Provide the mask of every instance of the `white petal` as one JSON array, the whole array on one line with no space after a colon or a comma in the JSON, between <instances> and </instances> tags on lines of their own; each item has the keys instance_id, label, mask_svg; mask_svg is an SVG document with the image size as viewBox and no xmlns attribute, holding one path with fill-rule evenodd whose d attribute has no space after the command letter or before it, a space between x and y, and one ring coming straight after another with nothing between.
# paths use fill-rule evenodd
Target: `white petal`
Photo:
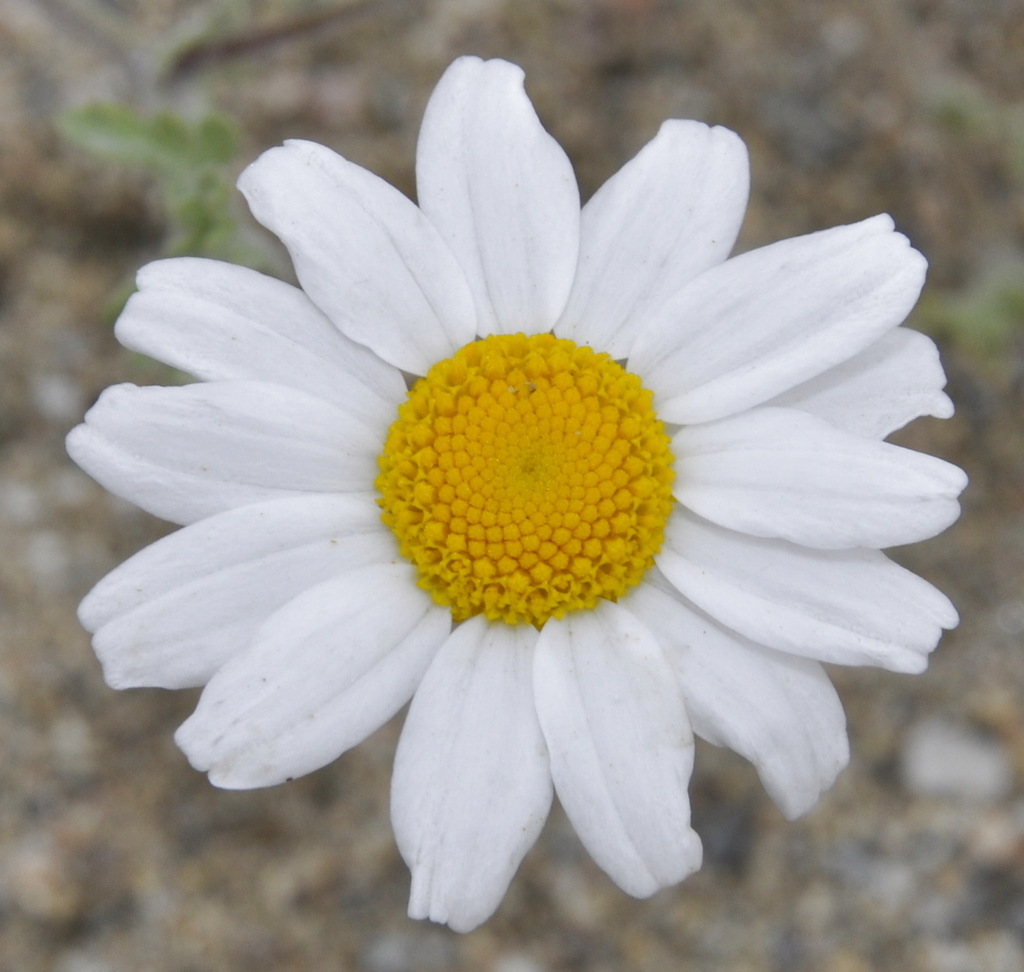
<instances>
[{"instance_id":1,"label":"white petal","mask_svg":"<svg viewBox=\"0 0 1024 972\"><path fill-rule=\"evenodd\" d=\"M670 593L651 578L635 590L625 602L659 640L679 680L695 733L716 745L727 746L754 763L766 789L787 817L792 819L810 809L849 761L849 750L844 712L836 691L820 663L768 649L723 628Z\"/></svg>"},{"instance_id":2,"label":"white petal","mask_svg":"<svg viewBox=\"0 0 1024 972\"><path fill-rule=\"evenodd\" d=\"M682 425L718 419L759 404L857 354L904 320L921 290L927 263L893 227L890 217L882 215L864 221L776 243L728 260L698 276L659 312L636 342L629 365L655 394L659 418Z\"/></svg>"},{"instance_id":3,"label":"white petal","mask_svg":"<svg viewBox=\"0 0 1024 972\"><path fill-rule=\"evenodd\" d=\"M669 520L663 549L656 559L663 573L680 592L719 622L761 644L821 661L852 665L876 665L896 671L921 672L944 629L957 626L956 610L942 592L874 550L816 551L777 540L756 539L722 529L677 509Z\"/></svg>"},{"instance_id":4,"label":"white petal","mask_svg":"<svg viewBox=\"0 0 1024 972\"><path fill-rule=\"evenodd\" d=\"M302 591L349 569L392 560L397 554L394 538L383 526L372 494L337 496L314 495L253 504L210 517L188 526L144 549L107 575L84 599L78 611L84 628L95 632L93 644L109 684L115 688L146 686L180 688L205 684L226 661L248 647L256 631L271 614Z\"/></svg>"},{"instance_id":5,"label":"white petal","mask_svg":"<svg viewBox=\"0 0 1024 972\"><path fill-rule=\"evenodd\" d=\"M409 916L446 923L459 932L470 931L489 917L498 906L524 855L535 842L549 811L553 792L545 743L537 720L532 687L532 665L537 633L532 627L490 624L478 616L458 627L435 657L412 701L396 754L392 788L392 820L398 846L412 873Z\"/></svg>"},{"instance_id":6,"label":"white petal","mask_svg":"<svg viewBox=\"0 0 1024 972\"><path fill-rule=\"evenodd\" d=\"M126 346L206 380L259 380L287 385L334 403L385 428L394 418L397 404L405 398L406 387L400 372L340 333L300 289L247 268L208 259L180 258L157 261L142 268L137 277L139 291L131 297L116 325L117 338Z\"/></svg>"},{"instance_id":7,"label":"white petal","mask_svg":"<svg viewBox=\"0 0 1024 972\"><path fill-rule=\"evenodd\" d=\"M209 682L193 715L178 729L175 739L196 769L208 771L212 784L227 788L248 788L276 784L322 767L371 734L409 700L435 652L450 632L450 612L433 605L428 596L416 587L415 569L406 564L374 565L342 574L302 593L270 617L248 651L230 660Z\"/></svg>"},{"instance_id":8,"label":"white petal","mask_svg":"<svg viewBox=\"0 0 1024 972\"><path fill-rule=\"evenodd\" d=\"M579 249L579 195L571 165L563 150L542 127L523 89L523 70L505 61L461 57L443 74L426 109L417 150L417 187L420 206L455 252L475 298L480 334L550 331L564 306L571 286Z\"/></svg>"},{"instance_id":9,"label":"white petal","mask_svg":"<svg viewBox=\"0 0 1024 972\"><path fill-rule=\"evenodd\" d=\"M702 859L699 839L690 828L690 809L687 788L693 764L693 740L677 680L654 637L630 612L612 602L603 602L594 611L572 613L561 621L549 620L539 634L534 679L538 713L548 747L556 792L571 822L596 863L626 892L640 898L681 880L698 868Z\"/></svg>"},{"instance_id":10,"label":"white petal","mask_svg":"<svg viewBox=\"0 0 1024 972\"><path fill-rule=\"evenodd\" d=\"M600 188L583 209L579 265L567 307L555 329L558 335L609 353L614 359L629 357L635 338L649 317L693 277L726 259L739 232L749 193L749 169L746 149L739 137L729 130L692 121L669 120L639 154Z\"/></svg>"},{"instance_id":11,"label":"white petal","mask_svg":"<svg viewBox=\"0 0 1024 972\"><path fill-rule=\"evenodd\" d=\"M318 144L291 140L283 146L269 150L243 172L238 182L256 219L277 235L289 250L300 283L311 299L348 337L368 347L396 367L420 375L474 338L476 321L471 295L457 263L432 225L409 199L378 177Z\"/></svg>"},{"instance_id":12,"label":"white petal","mask_svg":"<svg viewBox=\"0 0 1024 972\"><path fill-rule=\"evenodd\" d=\"M377 474L376 456L382 444L363 423L334 405L285 386L246 381L195 384L173 388L120 385L107 388L79 426L68 435L67 448L74 461L111 492L160 517L178 523L188 523L243 504L315 492L368 492Z\"/></svg>"},{"instance_id":13,"label":"white petal","mask_svg":"<svg viewBox=\"0 0 1024 972\"><path fill-rule=\"evenodd\" d=\"M778 537L812 547L834 549L861 546L888 547L933 537L954 522L960 513L957 498L968 482L961 469L929 455L849 433L800 410L765 407L715 422L684 428L672 438L678 474L673 493L687 508L720 525L759 537Z\"/></svg>"},{"instance_id":14,"label":"white petal","mask_svg":"<svg viewBox=\"0 0 1024 972\"><path fill-rule=\"evenodd\" d=\"M798 408L819 416L848 431L874 438L883 438L919 416L928 415L944 419L953 416L953 404L943 390L946 380L935 343L925 335L901 326L888 333L854 357L772 399L769 404Z\"/></svg>"}]
</instances>

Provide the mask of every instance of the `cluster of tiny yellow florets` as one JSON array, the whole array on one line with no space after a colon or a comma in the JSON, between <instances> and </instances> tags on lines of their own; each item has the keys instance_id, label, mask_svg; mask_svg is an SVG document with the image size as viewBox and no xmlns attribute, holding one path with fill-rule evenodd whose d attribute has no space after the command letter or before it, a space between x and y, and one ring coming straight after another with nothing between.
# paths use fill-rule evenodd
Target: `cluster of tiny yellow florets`
<instances>
[{"instance_id":1,"label":"cluster of tiny yellow florets","mask_svg":"<svg viewBox=\"0 0 1024 972\"><path fill-rule=\"evenodd\" d=\"M418 567L421 585L459 621L481 613L490 620L541 625L549 618L594 605L601 598L615 600L640 581L661 546L665 523L671 510L672 458L669 439L652 409L652 395L637 378L606 355L550 335L517 335L489 337L472 343L432 368L411 390L387 436L377 481L384 521L398 537L402 553Z\"/></svg>"}]
</instances>

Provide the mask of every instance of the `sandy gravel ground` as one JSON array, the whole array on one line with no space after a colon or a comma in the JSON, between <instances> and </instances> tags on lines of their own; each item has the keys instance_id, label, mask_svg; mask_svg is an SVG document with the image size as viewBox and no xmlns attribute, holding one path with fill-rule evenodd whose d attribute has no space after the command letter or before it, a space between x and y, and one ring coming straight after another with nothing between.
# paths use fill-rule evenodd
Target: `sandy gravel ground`
<instances>
[{"instance_id":1,"label":"sandy gravel ground","mask_svg":"<svg viewBox=\"0 0 1024 972\"><path fill-rule=\"evenodd\" d=\"M1024 6L1020 0L436 0L384 0L343 16L319 16L343 5L292 0L6 0L0 11L0 793L0 972L287 972L298 970L546 972L637 970L760 972L1017 972L1024 969L1024 592L1024 459L1021 410L1024 237ZM932 265L920 327L934 326L948 308L980 303L1001 278L1018 298L995 302L1018 328L994 351L961 327L941 337L958 414L952 422L921 421L900 440L963 464L973 477L961 522L943 537L897 555L952 596L964 619L919 678L863 670L835 671L850 723L853 763L813 812L792 825L770 803L751 768L736 756L701 745L691 795L707 863L690 881L639 903L623 895L589 861L557 808L494 919L466 937L404 917L408 878L388 828L388 783L397 725L313 776L266 792L221 793L188 766L171 739L197 694L109 690L74 613L79 598L105 571L169 528L104 493L66 460L62 438L105 385L118 381L164 382L166 373L116 346L105 309L124 278L159 253L167 228L152 181L135 169L98 160L64 142L53 127L61 111L100 98L193 114L213 105L236 118L244 135L238 166L288 136L317 138L411 191L415 133L431 86L456 54L502 55L523 64L540 114L575 162L587 196L670 117L695 117L736 128L751 147L754 193L740 248L889 211Z\"/></svg>"}]
</instances>

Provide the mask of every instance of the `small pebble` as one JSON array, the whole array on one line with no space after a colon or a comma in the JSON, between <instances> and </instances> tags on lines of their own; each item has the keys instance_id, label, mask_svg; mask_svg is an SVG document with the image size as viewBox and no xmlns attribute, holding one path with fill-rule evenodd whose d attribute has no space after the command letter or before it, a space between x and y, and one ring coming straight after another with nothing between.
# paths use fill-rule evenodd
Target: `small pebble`
<instances>
[{"instance_id":1,"label":"small pebble","mask_svg":"<svg viewBox=\"0 0 1024 972\"><path fill-rule=\"evenodd\" d=\"M363 953L360 968L368 972L421 972L451 968L455 963L456 958L454 942L450 933L439 931L427 925L422 929L418 926L412 933L389 932L372 939Z\"/></svg>"},{"instance_id":2,"label":"small pebble","mask_svg":"<svg viewBox=\"0 0 1024 972\"><path fill-rule=\"evenodd\" d=\"M901 766L903 783L912 794L923 796L950 796L981 803L993 802L1008 795L1014 785L1010 758L1003 744L997 739L984 736L948 721L936 718L918 722L909 733L902 753Z\"/></svg>"},{"instance_id":3,"label":"small pebble","mask_svg":"<svg viewBox=\"0 0 1024 972\"><path fill-rule=\"evenodd\" d=\"M4 520L13 525L28 525L39 519L44 511L40 488L11 479L0 481L0 520Z\"/></svg>"},{"instance_id":4,"label":"small pebble","mask_svg":"<svg viewBox=\"0 0 1024 972\"><path fill-rule=\"evenodd\" d=\"M24 913L40 921L58 923L68 921L79 914L82 903L80 883L68 879L69 862L58 846L47 838L30 837L11 849L0 866L0 881L4 889L4 897Z\"/></svg>"},{"instance_id":5,"label":"small pebble","mask_svg":"<svg viewBox=\"0 0 1024 972\"><path fill-rule=\"evenodd\" d=\"M545 972L545 967L541 965L528 956L520 953L506 953L497 957L492 967L492 972Z\"/></svg>"},{"instance_id":6,"label":"small pebble","mask_svg":"<svg viewBox=\"0 0 1024 972\"><path fill-rule=\"evenodd\" d=\"M44 417L55 424L68 425L80 419L84 410L84 397L82 389L74 382L61 375L48 374L34 376L31 387L32 397L37 408Z\"/></svg>"},{"instance_id":7,"label":"small pebble","mask_svg":"<svg viewBox=\"0 0 1024 972\"><path fill-rule=\"evenodd\" d=\"M55 530L41 529L32 532L27 539L24 553L27 570L40 586L47 590L58 591L66 589L71 565L71 559L63 537Z\"/></svg>"}]
</instances>

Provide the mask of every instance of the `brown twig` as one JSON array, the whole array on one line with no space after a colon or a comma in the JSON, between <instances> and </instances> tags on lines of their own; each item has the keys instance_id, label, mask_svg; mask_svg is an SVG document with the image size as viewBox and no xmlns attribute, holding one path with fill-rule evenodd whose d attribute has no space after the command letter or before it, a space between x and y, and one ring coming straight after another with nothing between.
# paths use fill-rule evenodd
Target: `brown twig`
<instances>
[{"instance_id":1,"label":"brown twig","mask_svg":"<svg viewBox=\"0 0 1024 972\"><path fill-rule=\"evenodd\" d=\"M36 0L37 4L60 30L82 41L118 63L124 68L130 80L137 80L135 67L129 54L129 41L122 22L108 11L94 3L70 3L65 0Z\"/></svg>"},{"instance_id":2,"label":"brown twig","mask_svg":"<svg viewBox=\"0 0 1024 972\"><path fill-rule=\"evenodd\" d=\"M166 81L174 83L208 67L227 61L250 56L281 44L343 26L350 27L405 5L408 0L355 0L342 8L324 11L268 27L240 32L228 37L198 41L179 52L169 64L164 75Z\"/></svg>"}]
</instances>

